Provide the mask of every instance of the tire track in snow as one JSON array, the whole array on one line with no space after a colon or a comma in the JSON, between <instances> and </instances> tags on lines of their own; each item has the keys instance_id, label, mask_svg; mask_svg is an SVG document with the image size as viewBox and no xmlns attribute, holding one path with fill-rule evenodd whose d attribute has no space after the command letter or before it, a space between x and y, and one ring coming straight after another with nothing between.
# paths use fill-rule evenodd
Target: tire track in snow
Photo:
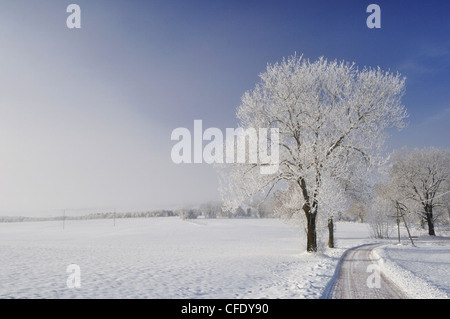
<instances>
[{"instance_id":1,"label":"tire track in snow","mask_svg":"<svg viewBox=\"0 0 450 319\"><path fill-rule=\"evenodd\" d=\"M380 284L379 288L376 287L370 288L367 283L368 277L374 273L367 270L370 265L377 265L370 257L370 252L381 244L365 244L347 250L341 259L331 282L326 288L322 298L333 299L404 299L408 297L393 283L380 272Z\"/></svg>"}]
</instances>

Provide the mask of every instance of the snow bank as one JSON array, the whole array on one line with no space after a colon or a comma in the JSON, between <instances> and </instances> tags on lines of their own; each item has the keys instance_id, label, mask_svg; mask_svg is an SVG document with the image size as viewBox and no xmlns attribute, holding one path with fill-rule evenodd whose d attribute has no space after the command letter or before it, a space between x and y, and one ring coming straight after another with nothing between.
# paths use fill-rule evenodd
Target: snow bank
<instances>
[{"instance_id":1,"label":"snow bank","mask_svg":"<svg viewBox=\"0 0 450 319\"><path fill-rule=\"evenodd\" d=\"M416 247L409 245L385 245L373 250L371 257L378 262L383 274L395 283L407 294L409 298L418 299L448 299L450 295L450 248L449 241L445 239L439 240L432 241L418 241Z\"/></svg>"}]
</instances>

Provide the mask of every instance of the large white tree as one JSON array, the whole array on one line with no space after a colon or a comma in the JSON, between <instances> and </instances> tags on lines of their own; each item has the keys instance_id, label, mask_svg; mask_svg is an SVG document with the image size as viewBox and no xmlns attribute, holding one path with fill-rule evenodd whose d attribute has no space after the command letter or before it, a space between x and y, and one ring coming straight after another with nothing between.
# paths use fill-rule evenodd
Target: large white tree
<instances>
[{"instance_id":1,"label":"large white tree","mask_svg":"<svg viewBox=\"0 0 450 319\"><path fill-rule=\"evenodd\" d=\"M417 212L423 219L427 223L429 235L435 235L434 224L436 217L435 208L440 207L445 209L448 203L450 188L450 151L432 147L428 148L410 150L404 149L397 152L393 158L389 176L392 189L395 191L397 200L408 207L410 211Z\"/></svg>"},{"instance_id":2,"label":"large white tree","mask_svg":"<svg viewBox=\"0 0 450 319\"><path fill-rule=\"evenodd\" d=\"M379 68L364 68L360 70L353 64L321 58L313 62L293 55L280 63L268 64L266 72L260 74L260 81L253 90L246 92L237 111L237 116L243 129L279 128L279 167L275 174L261 174L260 166L265 163L233 163L222 180L221 189L227 208L235 207L252 195L261 192L268 194L284 182L295 185L301 195L301 201L297 209L304 213L307 226L307 252L317 252L316 220L319 210L323 177L329 176L337 180L346 179L352 169L351 165L371 165L379 161L379 151L385 137L385 129L389 127L404 127L403 119L408 115L401 101L404 90L404 79L399 75L383 71ZM267 136L270 145L271 135Z\"/></svg>"}]
</instances>

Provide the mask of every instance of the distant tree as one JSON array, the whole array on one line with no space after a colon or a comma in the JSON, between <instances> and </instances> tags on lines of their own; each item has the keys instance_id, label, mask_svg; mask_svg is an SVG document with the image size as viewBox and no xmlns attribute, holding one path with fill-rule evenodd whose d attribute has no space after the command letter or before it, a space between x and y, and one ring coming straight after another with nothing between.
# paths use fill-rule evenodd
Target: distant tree
<instances>
[{"instance_id":1,"label":"distant tree","mask_svg":"<svg viewBox=\"0 0 450 319\"><path fill-rule=\"evenodd\" d=\"M256 200L252 201L251 206L247 211L247 216L249 216L259 218L264 218L273 217L274 213L274 206L273 199L269 197L263 201L260 201Z\"/></svg>"},{"instance_id":2,"label":"distant tree","mask_svg":"<svg viewBox=\"0 0 450 319\"><path fill-rule=\"evenodd\" d=\"M368 212L369 208L368 205L370 205L366 202L353 201L351 205L349 207L347 211L347 216L351 218L352 220L356 220L360 223L364 223L365 222L365 218Z\"/></svg>"},{"instance_id":3,"label":"distant tree","mask_svg":"<svg viewBox=\"0 0 450 319\"><path fill-rule=\"evenodd\" d=\"M193 209L181 209L177 211L178 216L182 219L184 220L189 219L197 219L198 215L199 217L199 212Z\"/></svg>"},{"instance_id":4,"label":"distant tree","mask_svg":"<svg viewBox=\"0 0 450 319\"><path fill-rule=\"evenodd\" d=\"M428 231L429 235L435 235L435 222L437 217L435 214L435 208L440 207L444 208L448 200L448 194L450 190L450 154L448 150L431 147L427 148L410 150L404 148L396 153L392 160L390 172L390 181L394 190L397 192L400 199L411 211L417 212L428 226Z\"/></svg>"},{"instance_id":5,"label":"distant tree","mask_svg":"<svg viewBox=\"0 0 450 319\"><path fill-rule=\"evenodd\" d=\"M211 201L200 205L200 209L202 213L202 215L206 218L215 218L220 214L222 206L222 203L220 202L215 202Z\"/></svg>"},{"instance_id":6,"label":"distant tree","mask_svg":"<svg viewBox=\"0 0 450 319\"><path fill-rule=\"evenodd\" d=\"M393 223L393 217L395 214L395 201L393 201L390 195L390 191L388 187L385 183L377 183L373 188L373 197L367 210L366 220L371 229L373 237L382 239L385 238L389 238L390 234L390 229Z\"/></svg>"},{"instance_id":7,"label":"distant tree","mask_svg":"<svg viewBox=\"0 0 450 319\"><path fill-rule=\"evenodd\" d=\"M246 212L240 205L235 211L233 215L235 216L233 217L244 217L246 216Z\"/></svg>"}]
</instances>

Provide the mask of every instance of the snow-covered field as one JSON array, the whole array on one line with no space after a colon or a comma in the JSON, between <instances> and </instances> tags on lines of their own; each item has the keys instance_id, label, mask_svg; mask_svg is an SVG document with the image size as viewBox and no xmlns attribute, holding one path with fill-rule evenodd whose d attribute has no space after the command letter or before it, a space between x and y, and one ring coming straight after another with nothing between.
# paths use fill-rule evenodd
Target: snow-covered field
<instances>
[{"instance_id":1,"label":"snow-covered field","mask_svg":"<svg viewBox=\"0 0 450 319\"><path fill-rule=\"evenodd\" d=\"M420 237L413 246L405 239L404 244L398 245L392 244L378 248L373 253L374 260L377 260L383 272L407 294L410 298L433 299L444 299L450 298L450 238L437 237L435 238L426 235Z\"/></svg>"},{"instance_id":2,"label":"snow-covered field","mask_svg":"<svg viewBox=\"0 0 450 319\"><path fill-rule=\"evenodd\" d=\"M337 249L325 249L319 254L304 254L304 240L302 230L276 219L203 219L183 221L175 217L152 218L118 219L115 227L112 220L67 221L63 230L61 222L0 223L0 298L228 298L320 298L327 284L332 277L340 257L346 248L373 241L365 224L337 223ZM436 256L440 258L434 265L439 267L440 289L448 294L450 251L448 246L435 246L430 242L433 252L421 253L409 258L418 259ZM72 274L65 272L70 264L80 265L81 288L68 288L67 279ZM379 252L402 263L410 248L390 247ZM412 274L419 276L423 266L416 269L410 269ZM434 280L426 277L424 281Z\"/></svg>"}]
</instances>

